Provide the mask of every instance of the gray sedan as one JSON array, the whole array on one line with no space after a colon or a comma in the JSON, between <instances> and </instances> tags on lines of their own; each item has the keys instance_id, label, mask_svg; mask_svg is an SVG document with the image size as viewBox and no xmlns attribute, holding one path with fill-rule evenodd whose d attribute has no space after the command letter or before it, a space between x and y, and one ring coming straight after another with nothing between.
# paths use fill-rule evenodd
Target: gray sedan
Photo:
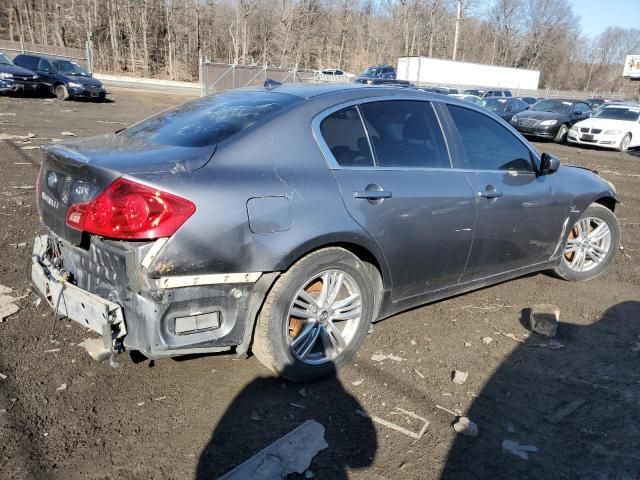
<instances>
[{"instance_id":1,"label":"gray sedan","mask_svg":"<svg viewBox=\"0 0 640 480\"><path fill-rule=\"evenodd\" d=\"M239 356L251 352L270 369L293 380L306 381L326 375L348 362L363 343L371 323L412 307L537 271L550 270L570 281L588 280L603 272L613 260L621 234L614 212L618 198L613 185L591 170L563 165L554 156L538 153L520 134L492 113L463 101L407 88L352 85L269 85L265 88L244 89L197 99L113 134L47 145L37 183L38 210L47 233L36 239L31 272L33 284L59 316L66 316L97 332L100 338L85 344L94 358L110 358L123 351L138 351L150 358L235 350Z\"/></svg>"}]
</instances>

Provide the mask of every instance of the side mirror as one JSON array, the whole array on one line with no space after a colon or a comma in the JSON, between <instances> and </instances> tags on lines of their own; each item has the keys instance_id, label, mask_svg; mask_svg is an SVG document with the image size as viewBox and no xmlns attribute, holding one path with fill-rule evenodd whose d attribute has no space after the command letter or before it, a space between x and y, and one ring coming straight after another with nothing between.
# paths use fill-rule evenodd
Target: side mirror
<instances>
[{"instance_id":1,"label":"side mirror","mask_svg":"<svg viewBox=\"0 0 640 480\"><path fill-rule=\"evenodd\" d=\"M556 157L546 152L541 154L540 175L546 175L555 173L559 168L560 164L560 160Z\"/></svg>"},{"instance_id":2,"label":"side mirror","mask_svg":"<svg viewBox=\"0 0 640 480\"><path fill-rule=\"evenodd\" d=\"M570 114L573 116L578 116L582 114L583 113L578 111L574 111Z\"/></svg>"},{"instance_id":3,"label":"side mirror","mask_svg":"<svg viewBox=\"0 0 640 480\"><path fill-rule=\"evenodd\" d=\"M510 106L506 106L505 109L506 112L510 112L512 111L512 107Z\"/></svg>"}]
</instances>

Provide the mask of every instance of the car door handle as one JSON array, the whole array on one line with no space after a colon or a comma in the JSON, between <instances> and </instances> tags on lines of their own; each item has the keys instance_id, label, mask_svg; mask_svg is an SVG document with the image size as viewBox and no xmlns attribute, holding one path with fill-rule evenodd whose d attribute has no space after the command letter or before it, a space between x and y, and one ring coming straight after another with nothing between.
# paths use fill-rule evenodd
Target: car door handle
<instances>
[{"instance_id":1,"label":"car door handle","mask_svg":"<svg viewBox=\"0 0 640 480\"><path fill-rule=\"evenodd\" d=\"M388 191L370 190L366 190L364 191L354 191L353 194L354 198L372 200L376 200L390 198L392 197L392 192Z\"/></svg>"},{"instance_id":2,"label":"car door handle","mask_svg":"<svg viewBox=\"0 0 640 480\"><path fill-rule=\"evenodd\" d=\"M494 191L490 191L478 192L478 197L483 198L490 199L499 198L503 196L503 192L492 190Z\"/></svg>"}]
</instances>

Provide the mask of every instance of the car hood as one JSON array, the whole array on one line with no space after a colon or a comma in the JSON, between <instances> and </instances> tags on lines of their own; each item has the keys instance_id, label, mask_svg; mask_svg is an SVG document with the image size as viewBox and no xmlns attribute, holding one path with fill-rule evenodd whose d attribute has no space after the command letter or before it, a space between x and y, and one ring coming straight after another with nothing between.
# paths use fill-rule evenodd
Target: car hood
<instances>
[{"instance_id":1,"label":"car hood","mask_svg":"<svg viewBox=\"0 0 640 480\"><path fill-rule=\"evenodd\" d=\"M575 124L579 128L593 128L605 130L625 129L629 129L635 122L620 120L608 119L590 118Z\"/></svg>"},{"instance_id":2,"label":"car hood","mask_svg":"<svg viewBox=\"0 0 640 480\"><path fill-rule=\"evenodd\" d=\"M568 114L554 113L555 112L534 111L528 110L517 114L517 119L524 119L547 120L553 119L558 120L563 119L568 117Z\"/></svg>"},{"instance_id":3,"label":"car hood","mask_svg":"<svg viewBox=\"0 0 640 480\"><path fill-rule=\"evenodd\" d=\"M66 74L65 77L70 80L81 84L87 86L102 86L102 83L98 80L94 78L80 75L70 75Z\"/></svg>"},{"instance_id":4,"label":"car hood","mask_svg":"<svg viewBox=\"0 0 640 480\"><path fill-rule=\"evenodd\" d=\"M0 65L0 72L4 73L8 73L16 75L27 76L33 76L37 75L32 71L15 65Z\"/></svg>"},{"instance_id":5,"label":"car hood","mask_svg":"<svg viewBox=\"0 0 640 480\"><path fill-rule=\"evenodd\" d=\"M122 133L118 134L108 134L56 143L47 145L44 150L52 151L63 157L72 158L75 162L123 174L152 173L176 173L196 170L204 166L209 161L216 149L215 144L202 147L188 147L158 144L148 141L147 137L133 137Z\"/></svg>"}]
</instances>

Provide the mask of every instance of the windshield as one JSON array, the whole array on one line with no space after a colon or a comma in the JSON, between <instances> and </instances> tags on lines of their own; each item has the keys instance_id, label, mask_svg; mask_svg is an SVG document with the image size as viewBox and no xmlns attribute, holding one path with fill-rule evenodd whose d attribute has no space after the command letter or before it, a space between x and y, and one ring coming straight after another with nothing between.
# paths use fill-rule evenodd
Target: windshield
<instances>
[{"instance_id":1,"label":"windshield","mask_svg":"<svg viewBox=\"0 0 640 480\"><path fill-rule=\"evenodd\" d=\"M632 108L610 107L606 107L597 111L593 116L593 118L616 120L629 121L634 122L639 120L640 114L640 108Z\"/></svg>"},{"instance_id":2,"label":"windshield","mask_svg":"<svg viewBox=\"0 0 640 480\"><path fill-rule=\"evenodd\" d=\"M538 111L556 113L560 113L565 114L570 112L573 103L557 100L541 100L535 104L529 109L532 111Z\"/></svg>"},{"instance_id":3,"label":"windshield","mask_svg":"<svg viewBox=\"0 0 640 480\"><path fill-rule=\"evenodd\" d=\"M383 73L383 69L381 68L374 67L370 67L362 74L365 75L376 75L381 74Z\"/></svg>"},{"instance_id":4,"label":"windshield","mask_svg":"<svg viewBox=\"0 0 640 480\"><path fill-rule=\"evenodd\" d=\"M483 106L489 110L492 111L503 111L506 105L507 101L504 99L492 98L488 98L483 101Z\"/></svg>"},{"instance_id":5,"label":"windshield","mask_svg":"<svg viewBox=\"0 0 640 480\"><path fill-rule=\"evenodd\" d=\"M91 76L85 69L75 62L59 60L52 62L60 74L66 75L87 76Z\"/></svg>"},{"instance_id":6,"label":"windshield","mask_svg":"<svg viewBox=\"0 0 640 480\"><path fill-rule=\"evenodd\" d=\"M0 65L14 65L12 61L7 57L4 54L0 53Z\"/></svg>"},{"instance_id":7,"label":"windshield","mask_svg":"<svg viewBox=\"0 0 640 480\"><path fill-rule=\"evenodd\" d=\"M189 102L151 117L122 131L121 134L134 139L142 139L157 144L190 147L201 147L219 143L256 124L261 123L285 107L301 100L297 96L267 92L248 92L232 92L205 97Z\"/></svg>"}]
</instances>

